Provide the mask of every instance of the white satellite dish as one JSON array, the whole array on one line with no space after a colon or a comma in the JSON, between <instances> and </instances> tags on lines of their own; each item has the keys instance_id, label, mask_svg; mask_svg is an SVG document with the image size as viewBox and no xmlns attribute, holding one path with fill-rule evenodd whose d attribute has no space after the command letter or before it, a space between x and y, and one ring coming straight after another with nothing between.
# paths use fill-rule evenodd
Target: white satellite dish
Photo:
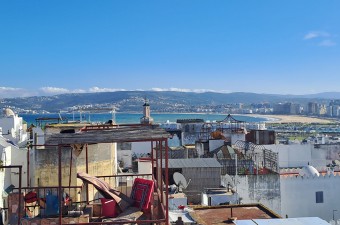
<instances>
[{"instance_id":1,"label":"white satellite dish","mask_svg":"<svg viewBox=\"0 0 340 225\"><path fill-rule=\"evenodd\" d=\"M188 183L185 178L181 173L176 172L173 174L173 178L179 190L179 192L182 192L183 189L186 189L189 184L191 180L190 178Z\"/></svg>"}]
</instances>

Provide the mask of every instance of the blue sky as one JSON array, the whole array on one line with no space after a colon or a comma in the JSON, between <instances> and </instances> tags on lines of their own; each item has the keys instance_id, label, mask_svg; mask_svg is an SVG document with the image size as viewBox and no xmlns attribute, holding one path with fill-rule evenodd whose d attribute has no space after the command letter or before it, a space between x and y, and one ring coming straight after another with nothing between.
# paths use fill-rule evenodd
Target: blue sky
<instances>
[{"instance_id":1,"label":"blue sky","mask_svg":"<svg viewBox=\"0 0 340 225\"><path fill-rule=\"evenodd\" d=\"M83 0L63 1L20 1L0 1L0 97L11 97L35 95L47 95L63 93L126 90L161 90L234 92L239 91L261 93L288 94L305 94L329 91L340 91L340 0L318 1L302 0L268 1L245 0L201 1L197 0L161 1L128 1Z\"/></svg>"}]
</instances>

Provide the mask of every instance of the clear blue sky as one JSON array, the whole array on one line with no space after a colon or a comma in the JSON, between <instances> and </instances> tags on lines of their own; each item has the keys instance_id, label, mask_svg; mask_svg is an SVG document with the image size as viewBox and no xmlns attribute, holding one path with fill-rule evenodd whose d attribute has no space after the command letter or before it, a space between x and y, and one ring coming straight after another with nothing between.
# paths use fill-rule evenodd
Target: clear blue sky
<instances>
[{"instance_id":1,"label":"clear blue sky","mask_svg":"<svg viewBox=\"0 0 340 225\"><path fill-rule=\"evenodd\" d=\"M336 0L323 1L299 0L270 1L266 0L231 0L215 1L183 0L173 1L147 0L123 1L105 0L26 1L9 0L0 2L0 97L12 97L30 95L45 95L74 92L86 92L122 90L180 90L232 92L240 91L262 93L293 94L303 94L330 91L340 91L340 1Z\"/></svg>"}]
</instances>

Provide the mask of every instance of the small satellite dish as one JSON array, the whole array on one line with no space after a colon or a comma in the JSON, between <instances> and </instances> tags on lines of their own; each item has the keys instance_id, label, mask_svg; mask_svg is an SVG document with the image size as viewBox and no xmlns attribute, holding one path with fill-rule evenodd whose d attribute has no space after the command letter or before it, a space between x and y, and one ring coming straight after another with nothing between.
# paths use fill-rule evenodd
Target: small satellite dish
<instances>
[{"instance_id":1,"label":"small satellite dish","mask_svg":"<svg viewBox=\"0 0 340 225\"><path fill-rule=\"evenodd\" d=\"M189 184L191 180L191 178L188 183L185 178L181 173L176 172L173 174L173 178L179 190L179 192L182 192L183 189L186 189Z\"/></svg>"},{"instance_id":2,"label":"small satellite dish","mask_svg":"<svg viewBox=\"0 0 340 225\"><path fill-rule=\"evenodd\" d=\"M234 186L234 182L231 177L227 174L223 176L222 177L221 182L222 186L227 187L225 188L231 187L229 188L234 188L235 184Z\"/></svg>"}]
</instances>

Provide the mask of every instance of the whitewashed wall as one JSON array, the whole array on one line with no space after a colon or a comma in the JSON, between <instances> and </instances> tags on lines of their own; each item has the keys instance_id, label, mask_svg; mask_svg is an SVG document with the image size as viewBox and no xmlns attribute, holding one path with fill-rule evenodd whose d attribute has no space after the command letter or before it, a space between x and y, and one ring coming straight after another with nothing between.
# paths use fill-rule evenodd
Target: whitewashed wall
<instances>
[{"instance_id":1,"label":"whitewashed wall","mask_svg":"<svg viewBox=\"0 0 340 225\"><path fill-rule=\"evenodd\" d=\"M280 185L281 187L281 214L284 218L287 214L289 218L290 217L319 217L327 221L331 221L333 214L333 210L337 210L334 214L336 220L340 218L340 196L339 192L340 182L340 176L326 175L328 176L312 177L308 178L299 176L285 177L281 177ZM323 203L316 203L316 192L321 191L323 192Z\"/></svg>"},{"instance_id":2,"label":"whitewashed wall","mask_svg":"<svg viewBox=\"0 0 340 225\"><path fill-rule=\"evenodd\" d=\"M276 144L274 145L264 145L265 148L273 151L279 153L279 167L300 167L305 166L309 164L314 166L313 163L312 155L313 145L309 144L294 144L286 145L280 144Z\"/></svg>"},{"instance_id":3,"label":"whitewashed wall","mask_svg":"<svg viewBox=\"0 0 340 225\"><path fill-rule=\"evenodd\" d=\"M238 140L245 141L245 134L243 133L232 133L231 136L231 144L234 145Z\"/></svg>"},{"instance_id":4,"label":"whitewashed wall","mask_svg":"<svg viewBox=\"0 0 340 225\"><path fill-rule=\"evenodd\" d=\"M260 203L264 205L272 210L277 213L281 213L281 209L280 182L280 178L278 174L273 174L271 175L251 175L237 176L236 185L237 183L237 191L241 199L241 203L245 204L248 203Z\"/></svg>"},{"instance_id":5,"label":"whitewashed wall","mask_svg":"<svg viewBox=\"0 0 340 225\"><path fill-rule=\"evenodd\" d=\"M20 149L13 146L11 148L11 165L22 165L22 185L25 186L27 185L27 149ZM16 172L19 172L18 169L12 169L12 174L11 176L12 184L16 186L17 188L19 185L19 174Z\"/></svg>"},{"instance_id":6,"label":"whitewashed wall","mask_svg":"<svg viewBox=\"0 0 340 225\"><path fill-rule=\"evenodd\" d=\"M325 144L323 145L316 145L312 152L313 165L318 166L324 166L332 162L332 160L340 160L340 145L338 144Z\"/></svg>"}]
</instances>

